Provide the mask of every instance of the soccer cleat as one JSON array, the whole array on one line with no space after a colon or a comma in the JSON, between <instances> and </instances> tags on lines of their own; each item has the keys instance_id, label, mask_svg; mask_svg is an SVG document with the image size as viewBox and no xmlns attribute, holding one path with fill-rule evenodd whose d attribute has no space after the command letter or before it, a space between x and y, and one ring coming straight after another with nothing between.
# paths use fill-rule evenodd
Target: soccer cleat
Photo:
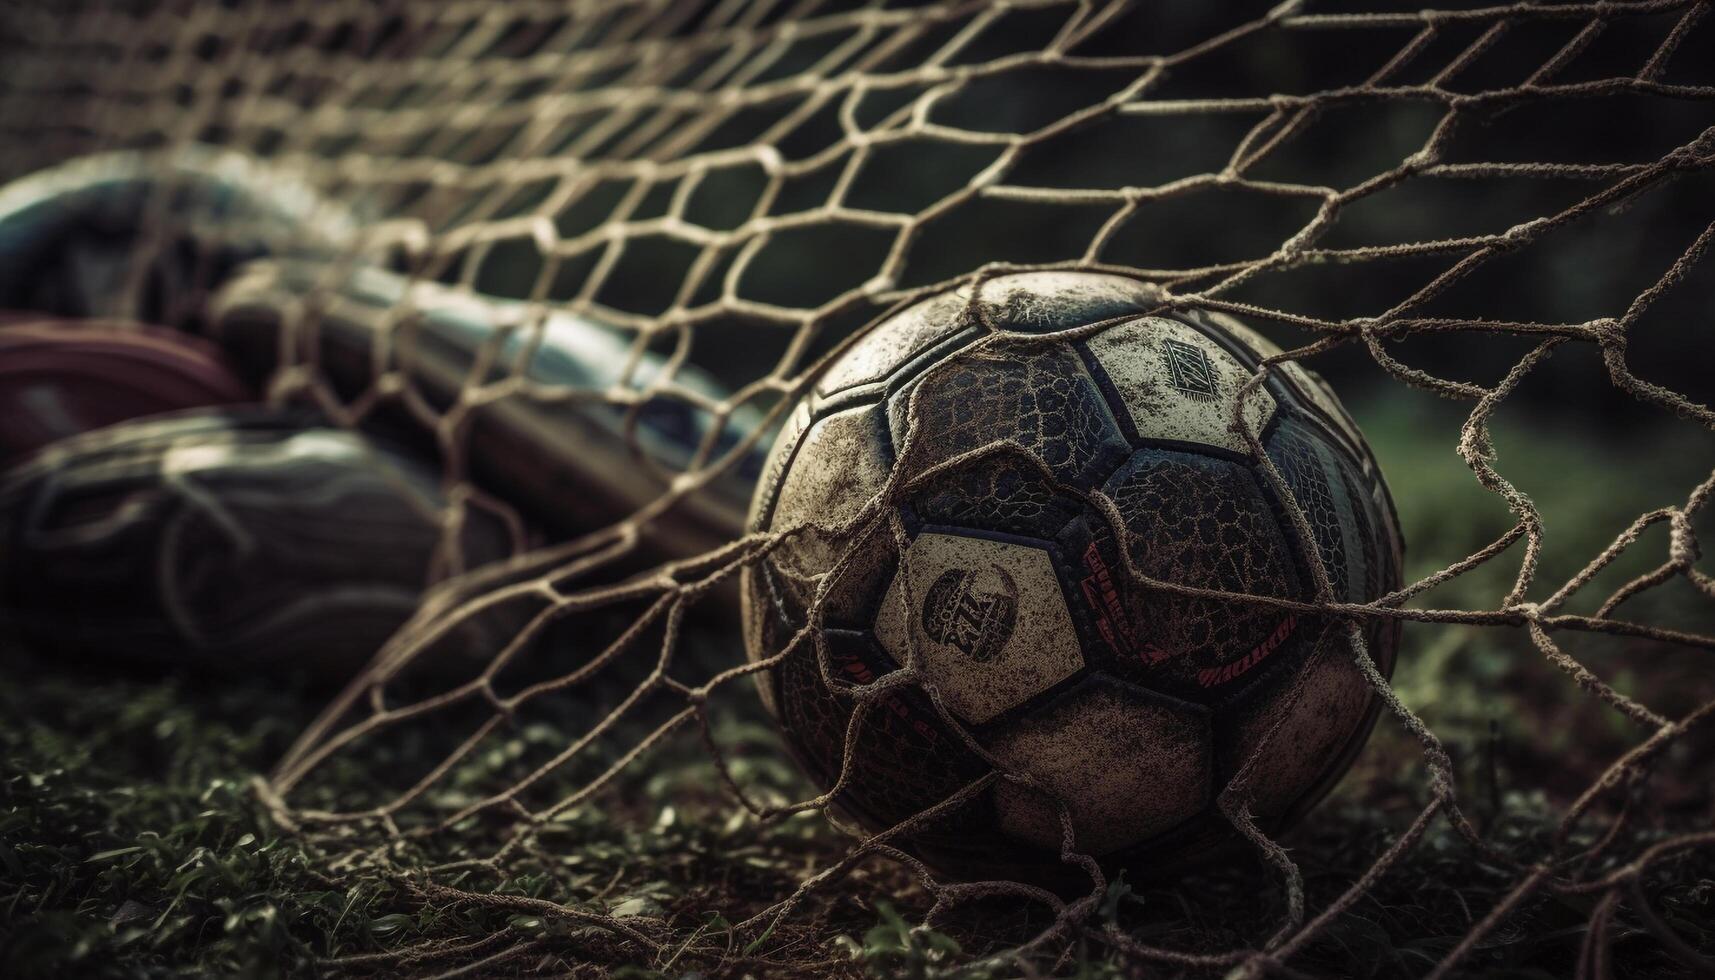
<instances>
[{"instance_id":1,"label":"soccer cleat","mask_svg":"<svg viewBox=\"0 0 1715 980\"><path fill-rule=\"evenodd\" d=\"M197 407L236 404L254 400L249 390L237 377L224 354L217 347L184 333L136 324L23 317L0 321L0 463L26 455L56 440L128 420Z\"/></svg>"},{"instance_id":2,"label":"soccer cleat","mask_svg":"<svg viewBox=\"0 0 1715 980\"><path fill-rule=\"evenodd\" d=\"M445 502L434 474L421 463L356 433L327 427L301 411L239 409L201 411L130 422L61 440L0 476L0 621L49 648L230 671L302 669L324 679L348 678L415 611L421 591L445 568L441 523ZM465 568L503 559L514 546L504 522L473 508L459 538ZM487 656L507 637L492 621L477 620L449 641L470 657Z\"/></svg>"}]
</instances>

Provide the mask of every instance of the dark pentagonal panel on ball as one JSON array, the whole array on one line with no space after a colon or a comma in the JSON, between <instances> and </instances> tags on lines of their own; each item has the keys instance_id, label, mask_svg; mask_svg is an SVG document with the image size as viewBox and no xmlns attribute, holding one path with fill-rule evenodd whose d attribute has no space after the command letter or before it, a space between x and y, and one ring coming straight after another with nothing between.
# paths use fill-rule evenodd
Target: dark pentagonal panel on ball
<instances>
[{"instance_id":1,"label":"dark pentagonal panel on ball","mask_svg":"<svg viewBox=\"0 0 1715 980\"><path fill-rule=\"evenodd\" d=\"M1023 450L1009 448L983 459L912 482L902 497L907 519L918 525L943 525L1034 537L1052 533L1085 510L1085 504L1076 497L1055 488L1040 462Z\"/></svg>"},{"instance_id":2,"label":"dark pentagonal panel on ball","mask_svg":"<svg viewBox=\"0 0 1715 980\"><path fill-rule=\"evenodd\" d=\"M1038 458L1058 480L1078 486L1093 485L1123 458L1129 447L1096 382L1087 374L1077 353L1068 347L992 338L931 368L919 380L889 397L889 423L896 452L915 454L908 460L911 471L919 473L963 453L1002 442L1011 443ZM909 441L908 410L914 403L922 438Z\"/></svg>"},{"instance_id":3,"label":"dark pentagonal panel on ball","mask_svg":"<svg viewBox=\"0 0 1715 980\"><path fill-rule=\"evenodd\" d=\"M839 797L840 804L876 826L889 825L921 812L982 775L989 768L947 728L922 690L910 687L882 695L869 710L853 736L849 790ZM779 715L804 763L824 786L831 786L840 772L855 702L830 691L820 672L814 644L805 644L788 656L777 672ZM830 629L824 633L830 674L839 687L862 687L898 668L867 632Z\"/></svg>"},{"instance_id":4,"label":"dark pentagonal panel on ball","mask_svg":"<svg viewBox=\"0 0 1715 980\"><path fill-rule=\"evenodd\" d=\"M1283 419L1265 447L1291 493L1289 504L1295 504L1312 530L1318 556L1327 572L1336 598L1347 601L1361 601L1359 593L1366 581L1361 548L1354 555L1348 548L1349 530L1353 525L1352 502L1334 488L1333 481L1339 479L1330 455L1318 434L1289 416Z\"/></svg>"},{"instance_id":5,"label":"dark pentagonal panel on ball","mask_svg":"<svg viewBox=\"0 0 1715 980\"><path fill-rule=\"evenodd\" d=\"M1391 503L1378 483L1365 477L1357 466L1342 456L1335 456L1338 491L1349 506L1351 522L1345 529L1348 551L1364 565L1361 580L1354 575L1354 587L1364 600L1375 599L1401 586L1401 555L1393 548Z\"/></svg>"},{"instance_id":6,"label":"dark pentagonal panel on ball","mask_svg":"<svg viewBox=\"0 0 1715 980\"><path fill-rule=\"evenodd\" d=\"M1305 599L1306 585L1295 554L1255 473L1247 465L1188 452L1140 449L1105 486L1127 530L1126 550L1142 576L1157 581L1245 595ZM1186 595L1130 584L1113 600L1097 592L1103 608L1125 617L1112 631L1122 639L1110 647L1118 673L1143 685L1203 703L1221 700L1268 664L1287 660L1303 646L1310 625L1293 612L1259 604ZM1062 542L1062 547L1081 556L1087 575L1098 561L1107 577L1119 577L1124 559L1108 527L1091 527L1086 542Z\"/></svg>"},{"instance_id":7,"label":"dark pentagonal panel on ball","mask_svg":"<svg viewBox=\"0 0 1715 980\"><path fill-rule=\"evenodd\" d=\"M1328 571L1336 597L1351 602L1367 602L1399 586L1399 562L1392 541L1390 506L1378 481L1370 477L1319 419L1295 412L1285 416L1266 444L1269 457L1276 465L1313 532L1320 557Z\"/></svg>"},{"instance_id":8,"label":"dark pentagonal panel on ball","mask_svg":"<svg viewBox=\"0 0 1715 980\"><path fill-rule=\"evenodd\" d=\"M1352 590L1360 601L1372 601L1398 589L1402 583L1402 553L1391 502L1384 486L1368 461L1361 463L1342 452L1329 451L1328 455L1333 465L1335 494L1346 506L1351 521L1342 528L1349 560L1353 566L1361 564L1361 571L1351 571ZM1399 643L1402 624L1400 620L1377 616L1369 619L1365 633L1368 643L1368 653L1385 673L1390 673Z\"/></svg>"}]
</instances>

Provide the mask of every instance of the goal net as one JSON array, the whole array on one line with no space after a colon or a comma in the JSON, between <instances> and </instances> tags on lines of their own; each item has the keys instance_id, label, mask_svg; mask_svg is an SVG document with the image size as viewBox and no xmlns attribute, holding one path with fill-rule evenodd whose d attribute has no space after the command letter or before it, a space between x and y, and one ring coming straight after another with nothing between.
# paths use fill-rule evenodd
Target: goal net
<instances>
[{"instance_id":1,"label":"goal net","mask_svg":"<svg viewBox=\"0 0 1715 980\"><path fill-rule=\"evenodd\" d=\"M1438 976L1468 968L1547 896L1578 912L1580 975L1601 975L1617 937L1643 931L1687 971L1708 964L1651 899L1665 869L1715 849L1715 832L1661 785L1708 779L1702 726L1715 704L1694 671L1685 703L1640 693L1715 649L1714 582L1699 566L1698 520L1715 485L1708 470L1592 542L1578 510L1551 511L1496 447L1495 424L1509 410L1590 433L1590 452L1677 426L1707 452L1711 237L1715 237L1715 31L1706 1L1524 2L1428 9L1385 1L1242 3L561 0L7 4L0 8L0 179L87 157L160 174L145 221L103 310L230 337L238 324L267 323L270 399L313 401L343 425L411 429L446 481L445 558L419 612L257 787L280 826L317 844L330 882L380 875L406 911L438 910L419 938L342 964L384 971L565 969L555 950L664 971L860 970L880 957L1013 975L1062 970L1079 958L1249 975L1315 973L1317 945L1365 920L1365 901L1434 841L1501 880L1447 943L1416 950L1398 969ZM1492 738L1438 730L1471 714L1370 674L1385 710L1360 774L1408 772L1379 826L1330 818L1337 843L1252 838L1251 895L1213 888L1195 935L1165 925L1150 882L1103 879L1067 896L1011 881L947 881L881 835L840 836L820 822L829 801L790 772L757 702L734 611L738 575L801 527L745 535L743 511L761 452L819 369L886 313L935 292L1019 270L1110 271L1156 284L1165 307L1233 314L1287 350L1260 370L1300 360L1327 373L1358 410L1422 412L1398 428L1447 426L1439 446L1502 519L1452 514L1412 548L1407 587L1362 606L1322 603L1342 621L1407 623L1400 671L1476 669L1448 652L1473 643L1541 666L1527 695L1507 673L1483 693L1501 714L1549 701L1591 729L1544 733L1509 774L1509 793L1546 812L1535 835L1506 836ZM459 529L479 510L545 530L508 563L466 568ZM262 213L180 206L185 167L277 192ZM569 377L535 374L531 353L569 322L601 324ZM586 434L588 440L521 461L508 425ZM449 637L474 620L512 637L474 663L448 653ZM1348 875L1306 875L1300 852L1362 851ZM1595 496L1649 477L1594 461ZM1446 489L1393 476L1403 510ZM881 918L895 937L830 944ZM451 334L465 338L462 360L441 357ZM245 265L183 258L242 252Z\"/></svg>"}]
</instances>

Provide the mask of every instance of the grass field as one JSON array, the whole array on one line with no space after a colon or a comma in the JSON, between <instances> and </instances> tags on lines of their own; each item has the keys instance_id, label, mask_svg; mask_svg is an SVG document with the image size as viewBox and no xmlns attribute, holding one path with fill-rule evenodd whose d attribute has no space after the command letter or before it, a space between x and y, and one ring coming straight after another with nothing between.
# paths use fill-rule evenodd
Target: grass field
<instances>
[{"instance_id":1,"label":"grass field","mask_svg":"<svg viewBox=\"0 0 1715 980\"><path fill-rule=\"evenodd\" d=\"M441 884L506 897L502 903L468 903L373 870L340 870L331 857L271 824L251 789L328 694L281 679L149 674L123 666L125 652L75 663L7 645L0 663L0 976L435 974L474 964L470 972L637 976L1016 976L1035 970L1091 977L1133 975L1098 935L1109 922L1147 943L1208 950L1262 941L1280 910L1279 881L1248 866L1217 869L1177 883L1117 883L1088 932L1032 962L969 963L1029 936L1047 920L1042 911L990 903L963 909L930 931L911 929L925 911L924 893L891 866L866 864L768 934L732 926L787 894L804 875L840 856L844 839L814 815L760 824L723 799L702 748L690 737L628 772L598 804L579 809L497 870L450 877ZM1459 767L1462 804L1494 843L1524 860L1548 854L1561 806L1642 734L1545 662L1515 630L1411 626L1395 681L1402 696L1445 740ZM1644 510L1678 502L1709 469L1709 439L1694 433L1609 434L1527 418L1496 426L1499 467L1541 503L1550 533L1543 580L1558 584ZM1427 838L1350 913L1291 963L1316 977L1422 975L1514 885L1518 873L1483 860L1439 820ZM1460 406L1395 399L1359 411L1394 487L1410 544L1408 574L1421 575L1478 549L1510 526L1505 508L1479 488L1452 451ZM1353 773L1287 842L1305 870L1312 910L1352 881L1420 809L1427 795L1420 753L1398 725L1385 718ZM1462 963L1466 975L1547 978L1572 975L1594 900L1541 894L1525 902ZM1715 694L1706 652L1575 636L1566 645L1604 679L1672 717ZM1638 835L1614 860L1671 833L1715 823L1707 733L1665 757L1649 783ZM1715 953L1715 855L1704 849L1658 867L1644 885L1655 915L1701 955ZM808 792L761 719L738 703L721 716L720 741L737 746L744 780L783 797ZM1675 957L1630 904L1614 920L1614 977L1692 976L1685 950ZM1441 607L1492 608L1518 568L1511 556L1418 599ZM1691 593L1670 587L1625 607L1628 618L1709 629ZM666 940L654 955L555 909L606 912ZM1664 532L1598 579L1585 601L1662 559ZM552 742L565 736L546 724L519 731L518 740ZM736 638L705 638L716 657L738 657ZM353 796L364 794L364 771L344 769ZM434 749L424 741L388 747L402 756ZM500 828L475 827L457 847Z\"/></svg>"}]
</instances>

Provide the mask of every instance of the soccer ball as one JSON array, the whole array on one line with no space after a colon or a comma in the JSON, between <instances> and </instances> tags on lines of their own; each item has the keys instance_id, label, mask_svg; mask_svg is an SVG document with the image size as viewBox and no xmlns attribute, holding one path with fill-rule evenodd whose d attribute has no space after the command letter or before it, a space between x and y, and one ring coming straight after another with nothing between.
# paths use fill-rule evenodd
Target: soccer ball
<instances>
[{"instance_id":1,"label":"soccer ball","mask_svg":"<svg viewBox=\"0 0 1715 980\"><path fill-rule=\"evenodd\" d=\"M1286 486L1278 491L1234 422L1241 386L1275 347L1230 317L1164 312L1154 287L1121 277L1077 272L1006 275L928 299L875 326L828 365L782 427L753 500L750 527L786 535L744 578L744 637L752 661L779 658L758 674L763 699L811 777L836 793L835 807L872 832L895 826L998 771L980 791L889 840L956 876L1050 879L1066 874L1062 813L1070 814L1071 853L1095 855L1110 867L1165 867L1221 853L1239 839L1216 798L1249 762L1245 803L1265 832L1284 830L1333 785L1365 741L1379 703L1356 662L1349 622L1260 602L1174 591L1174 585L1288 600L1314 600L1318 565L1340 601L1365 602L1398 588L1402 545L1390 499L1369 448L1324 382L1297 363L1277 365L1241 409ZM1369 652L1384 674L1392 670L1398 625L1375 617L1364 624ZM903 668L910 682L872 687ZM856 704L876 690L855 729Z\"/></svg>"}]
</instances>

